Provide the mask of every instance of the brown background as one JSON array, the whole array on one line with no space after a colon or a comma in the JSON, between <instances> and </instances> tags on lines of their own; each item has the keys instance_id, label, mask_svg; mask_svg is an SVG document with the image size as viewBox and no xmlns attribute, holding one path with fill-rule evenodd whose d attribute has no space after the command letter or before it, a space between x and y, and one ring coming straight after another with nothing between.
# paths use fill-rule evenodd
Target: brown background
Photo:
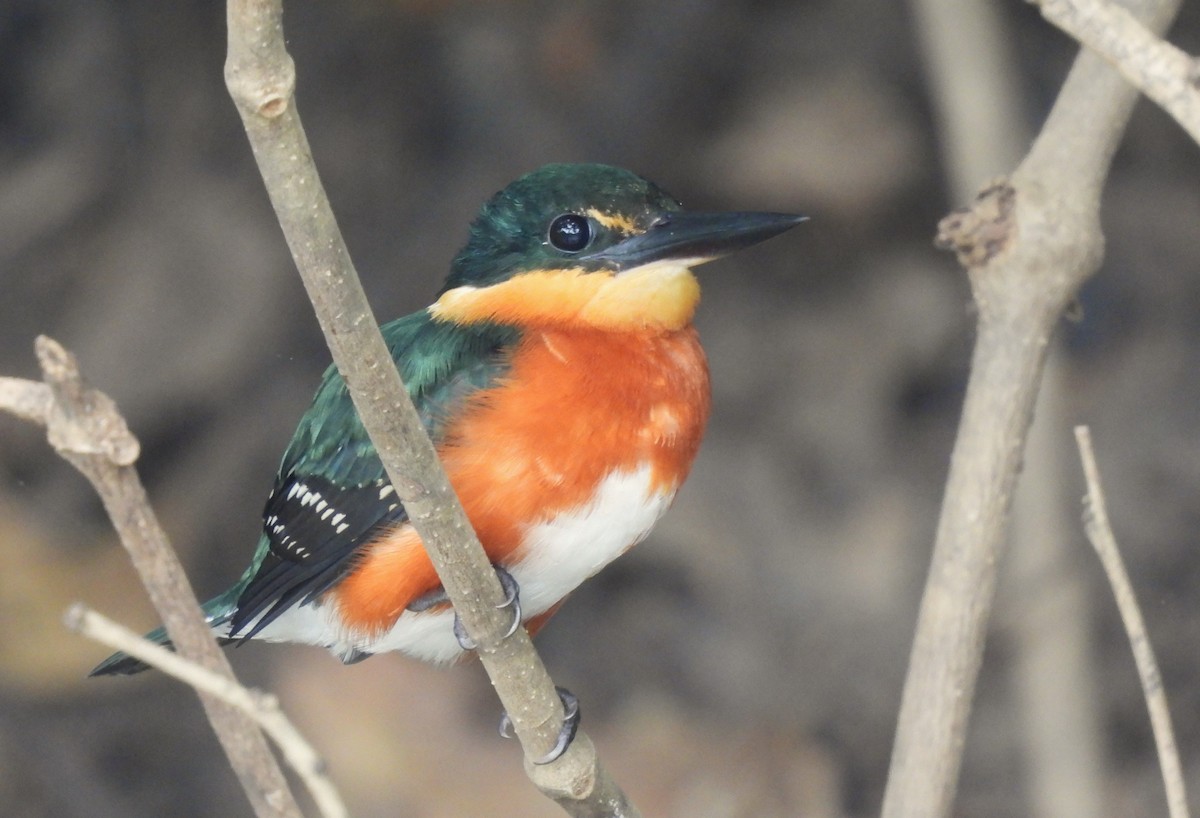
<instances>
[{"instance_id":1,"label":"brown background","mask_svg":"<svg viewBox=\"0 0 1200 818\"><path fill-rule=\"evenodd\" d=\"M706 297L698 320L713 366L715 409L709 435L688 487L649 541L580 590L538 641L553 675L583 698L585 723L615 774L648 816L867 816L878 810L907 652L969 355L972 315L964 276L930 244L937 218L953 206L909 7L871 0L465 3L360 1L288 4L286 23L300 78L299 104L326 185L377 313L386 319L427 305L480 202L517 175L548 161L605 161L642 172L697 209L793 209L814 219L788 236L700 271ZM200 593L215 594L238 576L251 550L276 462L328 359L222 84L224 21L219 2L0 2L0 374L33 376L32 337L44 331L77 351L90 378L117 399L143 444L142 475ZM1083 321L1062 327L1061 426L1049 432L1071 521L1081 489L1068 426L1093 423L1114 520L1160 656L1193 792L1200 791L1200 378L1200 153L1166 117L1144 102L1134 117L1105 194L1106 265L1082 295ZM60 628L59 613L76 598L139 628L155 620L90 490L29 426L0 417L0 813L23 816L225 816L250 814L190 693L160 676L84 681L103 651ZM498 708L477 665L437 671L391 655L345 669L319 649L252 645L232 657L246 680L273 689L323 753L356 816L556 816L520 773L518 748L493 736ZM1087 595L1082 644L1094 689L1080 688L1101 727L1102 799L1110 816L1162 814L1160 785L1134 668L1102 578L1077 529L1068 524L1068 558L1038 584L1004 580L967 749L957 816L1001 818L1031 814L1021 712L1013 678L1024 614L1067 576L1082 576ZM1023 2L1000 3L1027 132L1039 125L1075 49ZM1172 36L1193 53L1200 45L1200 15L1191 3Z\"/></svg>"}]
</instances>

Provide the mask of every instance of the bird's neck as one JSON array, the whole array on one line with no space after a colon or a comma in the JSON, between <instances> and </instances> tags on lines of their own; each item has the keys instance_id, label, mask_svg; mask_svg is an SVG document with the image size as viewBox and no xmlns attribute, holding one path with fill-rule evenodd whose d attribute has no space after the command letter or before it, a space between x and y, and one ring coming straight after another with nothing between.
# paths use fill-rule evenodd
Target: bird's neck
<instances>
[{"instance_id":1,"label":"bird's neck","mask_svg":"<svg viewBox=\"0 0 1200 818\"><path fill-rule=\"evenodd\" d=\"M677 262L661 262L643 266L615 275L605 272L589 272L576 268L561 270L537 270L519 274L499 283L485 287L461 286L448 291L429 309L435 318L465 325L486 322L525 328L565 328L628 331L672 332L685 329L690 323L700 300L700 286L688 267Z\"/></svg>"}]
</instances>

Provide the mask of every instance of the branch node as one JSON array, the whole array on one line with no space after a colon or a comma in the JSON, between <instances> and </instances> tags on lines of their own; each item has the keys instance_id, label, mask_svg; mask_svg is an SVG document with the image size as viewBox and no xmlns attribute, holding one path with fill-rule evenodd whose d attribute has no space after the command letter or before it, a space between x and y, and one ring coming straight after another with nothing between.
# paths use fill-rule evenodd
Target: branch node
<instances>
[{"instance_id":1,"label":"branch node","mask_svg":"<svg viewBox=\"0 0 1200 818\"><path fill-rule=\"evenodd\" d=\"M115 402L105 394L87 387L80 373L76 358L58 342L46 336L37 336L35 348L46 384L50 387L52 398L46 414L47 436L52 447L60 453L74 455L98 455L118 466L131 466L140 455L140 445L117 409Z\"/></svg>"},{"instance_id":2,"label":"branch node","mask_svg":"<svg viewBox=\"0 0 1200 818\"><path fill-rule=\"evenodd\" d=\"M969 269L985 265L1007 248L1016 235L1016 224L1012 216L1015 204L1016 191L1006 178L1000 178L988 184L977 196L973 206L954 211L939 222L935 244L939 249L954 250L960 264Z\"/></svg>"},{"instance_id":3,"label":"branch node","mask_svg":"<svg viewBox=\"0 0 1200 818\"><path fill-rule=\"evenodd\" d=\"M235 104L240 108L268 120L276 119L290 108L296 85L295 65L284 44L278 21L271 28L277 29L269 36L243 38L233 39L234 30L231 24L231 47L225 70L226 85ZM252 26L251 30L257 30L257 26Z\"/></svg>"},{"instance_id":4,"label":"branch node","mask_svg":"<svg viewBox=\"0 0 1200 818\"><path fill-rule=\"evenodd\" d=\"M280 94L269 94L264 96L257 109L258 114L267 119L273 119L283 114L288 109L288 96Z\"/></svg>"}]
</instances>

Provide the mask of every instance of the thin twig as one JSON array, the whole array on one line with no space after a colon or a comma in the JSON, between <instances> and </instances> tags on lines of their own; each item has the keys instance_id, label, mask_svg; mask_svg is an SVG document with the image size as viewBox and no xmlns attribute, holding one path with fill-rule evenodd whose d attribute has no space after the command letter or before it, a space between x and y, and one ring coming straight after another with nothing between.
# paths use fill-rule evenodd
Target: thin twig
<instances>
[{"instance_id":1,"label":"thin twig","mask_svg":"<svg viewBox=\"0 0 1200 818\"><path fill-rule=\"evenodd\" d=\"M295 105L295 69L284 42L281 0L228 0L227 9L229 48L225 71L227 85L242 119L266 188L336 364L399 498L422 540L444 588L472 641L523 746L527 772L541 790L574 816L637 816L634 809L601 767L592 743L580 732L568 752L551 764L533 766L528 760L542 757L556 744L564 713L553 683L523 628L508 636L507 612L500 607L505 596L464 512L455 495L385 345L350 258L316 170Z\"/></svg>"},{"instance_id":2,"label":"thin twig","mask_svg":"<svg viewBox=\"0 0 1200 818\"><path fill-rule=\"evenodd\" d=\"M345 818L349 813L328 774L325 762L284 714L276 697L244 686L234 680L213 672L143 637L81 604L76 604L65 613L64 620L68 628L111 648L128 654L200 691L207 693L240 710L252 718L279 747L288 763L307 787L321 815L327 818Z\"/></svg>"},{"instance_id":3,"label":"thin twig","mask_svg":"<svg viewBox=\"0 0 1200 818\"><path fill-rule=\"evenodd\" d=\"M21 419L45 425L47 412L51 396L49 388L43 383L8 377L0 377L0 411L5 411Z\"/></svg>"},{"instance_id":4,"label":"thin twig","mask_svg":"<svg viewBox=\"0 0 1200 818\"><path fill-rule=\"evenodd\" d=\"M232 670L205 623L193 590L153 511L134 466L140 447L111 398L85 385L74 356L54 340L41 335L35 345L45 384L9 378L0 379L0 409L47 427L47 438L58 454L77 468L94 486L153 603L180 653L216 674L234 680ZM202 691L199 695L210 723L259 818L298 818L301 814L278 764L257 725L243 713Z\"/></svg>"},{"instance_id":5,"label":"thin twig","mask_svg":"<svg viewBox=\"0 0 1200 818\"><path fill-rule=\"evenodd\" d=\"M1119 70L1126 80L1165 110L1200 145L1200 60L1157 36L1125 9L1107 0L1033 0L1047 20L1101 56Z\"/></svg>"},{"instance_id":6,"label":"thin twig","mask_svg":"<svg viewBox=\"0 0 1200 818\"><path fill-rule=\"evenodd\" d=\"M1077 426L1074 430L1081 458L1087 489L1084 504L1083 520L1086 534L1101 562L1114 595L1120 615L1130 641L1149 713L1164 782L1170 818L1188 818L1188 810L1183 773L1172 726L1166 694L1152 644L1149 639L1141 612L1109 521L1098 467L1096 462L1089 427Z\"/></svg>"}]
</instances>

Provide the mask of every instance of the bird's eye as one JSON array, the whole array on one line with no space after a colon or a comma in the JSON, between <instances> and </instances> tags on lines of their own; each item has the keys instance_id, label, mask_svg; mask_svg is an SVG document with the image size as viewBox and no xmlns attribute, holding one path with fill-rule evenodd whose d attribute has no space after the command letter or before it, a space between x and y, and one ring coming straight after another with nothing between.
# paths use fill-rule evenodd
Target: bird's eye
<instances>
[{"instance_id":1,"label":"bird's eye","mask_svg":"<svg viewBox=\"0 0 1200 818\"><path fill-rule=\"evenodd\" d=\"M559 250L570 253L575 253L584 249L591 240L591 230L587 217L569 213L556 217L549 227L548 236L550 243Z\"/></svg>"}]
</instances>

